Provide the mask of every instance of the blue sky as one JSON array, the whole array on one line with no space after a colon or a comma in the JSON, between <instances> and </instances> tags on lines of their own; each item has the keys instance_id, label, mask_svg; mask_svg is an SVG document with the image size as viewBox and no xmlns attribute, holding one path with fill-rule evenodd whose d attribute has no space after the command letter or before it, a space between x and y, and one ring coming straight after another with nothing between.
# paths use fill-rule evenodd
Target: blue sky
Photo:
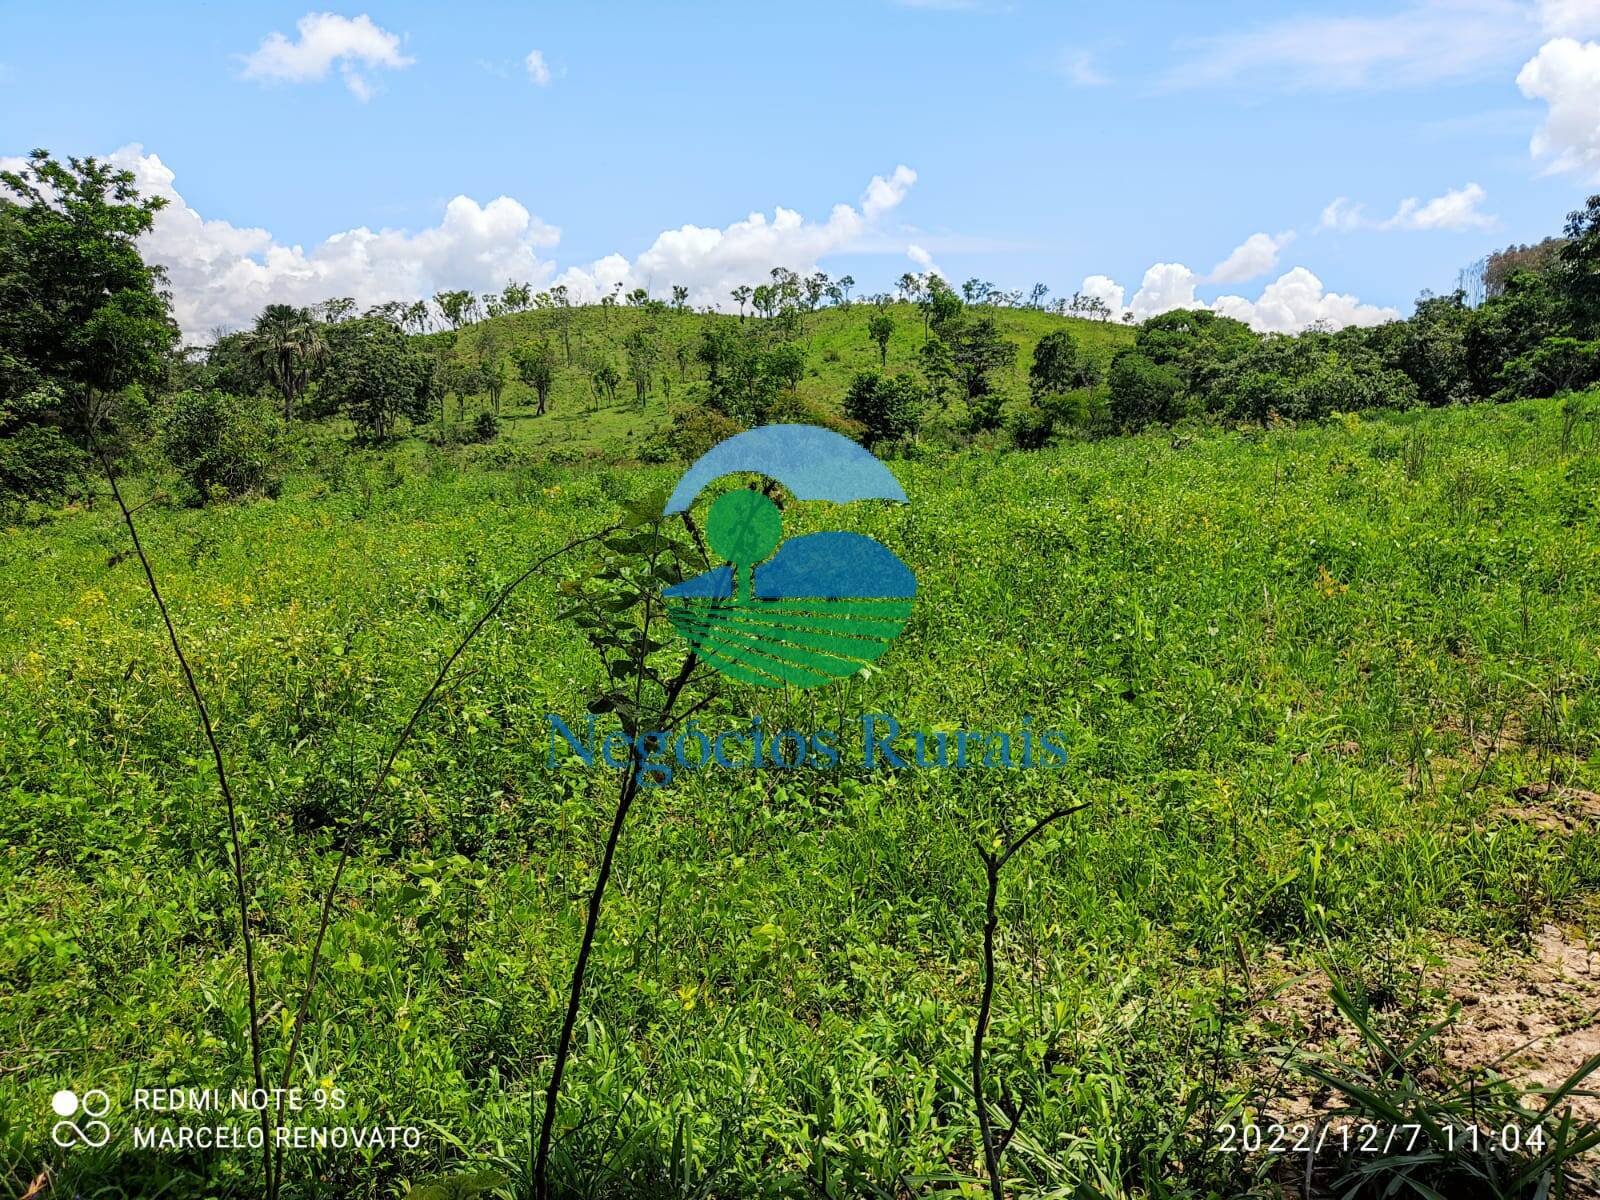
<instances>
[{"instance_id":1,"label":"blue sky","mask_svg":"<svg viewBox=\"0 0 1600 1200\"><path fill-rule=\"evenodd\" d=\"M317 13L298 4L223 5L10 3L0 15L0 154L122 152L146 184L173 200L151 254L168 262L186 329L241 323L265 299L489 286L507 274L585 286L691 284L702 303L719 298L732 278L763 275L768 258L852 275L870 291L929 261L954 282L975 274L1007 287L1093 288L1142 314L1195 296L1272 328L1406 311L1419 290L1450 288L1460 267L1493 247L1548 235L1595 185L1600 150L1600 0L1427 0L1407 5L969 3L532 5L462 3L376 4ZM1253 235L1260 235L1228 270L1215 269ZM738 226L752 211L765 213L765 227Z\"/></svg>"}]
</instances>

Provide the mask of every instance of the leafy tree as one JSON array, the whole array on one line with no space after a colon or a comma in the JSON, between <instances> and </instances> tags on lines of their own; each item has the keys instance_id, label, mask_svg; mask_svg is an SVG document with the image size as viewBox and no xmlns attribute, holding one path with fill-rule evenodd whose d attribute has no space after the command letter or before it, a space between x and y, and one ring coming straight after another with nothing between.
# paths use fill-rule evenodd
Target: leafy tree
<instances>
[{"instance_id":1,"label":"leafy tree","mask_svg":"<svg viewBox=\"0 0 1600 1200\"><path fill-rule=\"evenodd\" d=\"M759 423L771 409L777 393L778 381L761 346L759 331L713 321L705 327L696 353L707 372L707 402L711 407L746 427Z\"/></svg>"},{"instance_id":2,"label":"leafy tree","mask_svg":"<svg viewBox=\"0 0 1600 1200\"><path fill-rule=\"evenodd\" d=\"M1434 407L1471 399L1472 391L1465 336L1472 319L1472 310L1466 307L1464 293L1457 291L1443 296L1423 295L1418 301L1412 319L1398 324L1390 364L1405 372L1415 384L1421 403Z\"/></svg>"},{"instance_id":3,"label":"leafy tree","mask_svg":"<svg viewBox=\"0 0 1600 1200\"><path fill-rule=\"evenodd\" d=\"M1134 345L1153 363L1175 370L1182 384L1184 407L1194 411L1222 411L1229 401L1219 384L1233 363L1252 352L1261 339L1242 322L1205 309L1178 309L1150 318L1140 326Z\"/></svg>"},{"instance_id":4,"label":"leafy tree","mask_svg":"<svg viewBox=\"0 0 1600 1200\"><path fill-rule=\"evenodd\" d=\"M1563 300L1572 332L1583 339L1600 334L1600 195L1591 195L1584 207L1569 213L1565 228L1566 241L1555 250L1553 280Z\"/></svg>"},{"instance_id":5,"label":"leafy tree","mask_svg":"<svg viewBox=\"0 0 1600 1200\"><path fill-rule=\"evenodd\" d=\"M203 384L238 396L256 396L272 386L272 382L251 348L253 333L247 329L217 336L205 352L205 370L201 378Z\"/></svg>"},{"instance_id":6,"label":"leafy tree","mask_svg":"<svg viewBox=\"0 0 1600 1200\"><path fill-rule=\"evenodd\" d=\"M140 197L131 172L114 168L92 157L59 162L37 149L17 171L0 171L0 439L22 439L0 453L6 485L41 497L71 488L90 440L103 442L117 416L134 417L132 402L163 379L179 334L169 314L162 270L143 262L137 243L165 201ZM24 467L20 459L37 457L34 467Z\"/></svg>"},{"instance_id":7,"label":"leafy tree","mask_svg":"<svg viewBox=\"0 0 1600 1200\"><path fill-rule=\"evenodd\" d=\"M1029 370L1029 392L1034 401L1047 394L1070 391L1078 383L1078 355L1076 341L1068 330L1058 329L1045 334L1036 346Z\"/></svg>"},{"instance_id":8,"label":"leafy tree","mask_svg":"<svg viewBox=\"0 0 1600 1200\"><path fill-rule=\"evenodd\" d=\"M392 436L402 417L416 422L425 418L438 391L434 359L415 347L387 322L365 318L346 323L346 334L330 354L320 388L329 404L346 414L369 440L381 442Z\"/></svg>"},{"instance_id":9,"label":"leafy tree","mask_svg":"<svg viewBox=\"0 0 1600 1200\"><path fill-rule=\"evenodd\" d=\"M785 342L773 348L768 354L768 368L774 377L786 385L791 392L796 390L805 370L805 355L803 349L795 342Z\"/></svg>"},{"instance_id":10,"label":"leafy tree","mask_svg":"<svg viewBox=\"0 0 1600 1200\"><path fill-rule=\"evenodd\" d=\"M1587 340L1568 337L1548 337L1530 350L1511 359L1502 369L1502 381L1509 396L1549 397L1573 389L1590 387L1600 381L1600 339Z\"/></svg>"},{"instance_id":11,"label":"leafy tree","mask_svg":"<svg viewBox=\"0 0 1600 1200\"><path fill-rule=\"evenodd\" d=\"M465 324L471 323L476 317L478 306L478 299L468 290L447 290L437 292L433 299L443 318L453 331L458 330Z\"/></svg>"},{"instance_id":12,"label":"leafy tree","mask_svg":"<svg viewBox=\"0 0 1600 1200\"><path fill-rule=\"evenodd\" d=\"M1016 359L1017 345L1001 337L993 316L978 317L965 313L942 323L938 331L948 346L954 375L969 406L994 392L992 372L1011 366Z\"/></svg>"},{"instance_id":13,"label":"leafy tree","mask_svg":"<svg viewBox=\"0 0 1600 1200\"><path fill-rule=\"evenodd\" d=\"M573 353L571 339L571 332L574 314L568 287L564 284L558 284L550 289L549 296L562 342L566 365L570 367L573 363Z\"/></svg>"},{"instance_id":14,"label":"leafy tree","mask_svg":"<svg viewBox=\"0 0 1600 1200\"><path fill-rule=\"evenodd\" d=\"M611 404L615 403L617 390L621 381L621 374L613 363L608 359L600 362L593 371L593 380L597 393L603 393Z\"/></svg>"},{"instance_id":15,"label":"leafy tree","mask_svg":"<svg viewBox=\"0 0 1600 1200\"><path fill-rule=\"evenodd\" d=\"M808 311L815 310L829 290L831 282L827 274L819 271L812 274L804 280L804 299Z\"/></svg>"},{"instance_id":16,"label":"leafy tree","mask_svg":"<svg viewBox=\"0 0 1600 1200\"><path fill-rule=\"evenodd\" d=\"M643 327L632 331L624 341L624 349L627 359L629 376L635 386L635 401L638 408L643 409L647 404L651 374L660 351L653 336Z\"/></svg>"},{"instance_id":17,"label":"leafy tree","mask_svg":"<svg viewBox=\"0 0 1600 1200\"><path fill-rule=\"evenodd\" d=\"M542 338L518 348L513 353L513 358L520 382L534 389L537 399L536 415L542 415L546 413L556 370L555 351L546 338Z\"/></svg>"},{"instance_id":18,"label":"leafy tree","mask_svg":"<svg viewBox=\"0 0 1600 1200\"><path fill-rule=\"evenodd\" d=\"M481 359L476 363L480 389L489 396L494 415L499 415L501 398L507 381L507 370L503 359L496 357Z\"/></svg>"},{"instance_id":19,"label":"leafy tree","mask_svg":"<svg viewBox=\"0 0 1600 1200\"><path fill-rule=\"evenodd\" d=\"M322 324L337 324L356 316L358 306L353 297L334 297L319 302L309 307L306 311L314 322Z\"/></svg>"},{"instance_id":20,"label":"leafy tree","mask_svg":"<svg viewBox=\"0 0 1600 1200\"><path fill-rule=\"evenodd\" d=\"M688 286L673 285L671 290L672 298L672 307L679 311L684 311L687 307L689 291Z\"/></svg>"},{"instance_id":21,"label":"leafy tree","mask_svg":"<svg viewBox=\"0 0 1600 1200\"><path fill-rule=\"evenodd\" d=\"M312 368L321 357L325 348L320 324L308 309L282 304L273 304L266 307L255 322L249 342L250 350L282 400L284 421L292 420L295 403L310 382Z\"/></svg>"},{"instance_id":22,"label":"leafy tree","mask_svg":"<svg viewBox=\"0 0 1600 1200\"><path fill-rule=\"evenodd\" d=\"M479 328L475 343L474 352L478 375L478 389L488 395L494 412L499 414L501 397L507 380L507 374L503 357L502 338L498 325L486 324Z\"/></svg>"},{"instance_id":23,"label":"leafy tree","mask_svg":"<svg viewBox=\"0 0 1600 1200\"><path fill-rule=\"evenodd\" d=\"M925 400L925 392L919 383L908 374L901 373L889 380L874 372L861 372L854 377L844 398L844 410L846 415L863 426L869 448L905 440L916 432Z\"/></svg>"},{"instance_id":24,"label":"leafy tree","mask_svg":"<svg viewBox=\"0 0 1600 1200\"><path fill-rule=\"evenodd\" d=\"M201 504L254 491L274 491L281 427L261 400L214 391L182 391L170 399L160 420L159 441L163 453L191 490L194 502Z\"/></svg>"},{"instance_id":25,"label":"leafy tree","mask_svg":"<svg viewBox=\"0 0 1600 1200\"><path fill-rule=\"evenodd\" d=\"M1560 299L1546 276L1530 271L1520 271L1496 287L1481 306L1473 311L1462 339L1469 385L1474 395L1488 398L1504 385L1516 386L1514 378L1501 376L1508 363L1535 349L1547 338L1557 336L1564 327Z\"/></svg>"},{"instance_id":26,"label":"leafy tree","mask_svg":"<svg viewBox=\"0 0 1600 1200\"><path fill-rule=\"evenodd\" d=\"M869 317L867 327L870 338L880 349L880 366L886 366L887 346L895 326L894 317L884 308L880 308Z\"/></svg>"},{"instance_id":27,"label":"leafy tree","mask_svg":"<svg viewBox=\"0 0 1600 1200\"><path fill-rule=\"evenodd\" d=\"M520 282L508 280L501 294L501 303L505 311L512 312L520 312L525 310L530 306L532 299L531 285L526 282Z\"/></svg>"},{"instance_id":28,"label":"leafy tree","mask_svg":"<svg viewBox=\"0 0 1600 1200\"><path fill-rule=\"evenodd\" d=\"M745 319L745 305L751 300L753 293L752 287L745 285L741 285L732 289L730 296L739 304L739 313L741 322Z\"/></svg>"},{"instance_id":29,"label":"leafy tree","mask_svg":"<svg viewBox=\"0 0 1600 1200\"><path fill-rule=\"evenodd\" d=\"M1111 419L1122 428L1136 430L1153 423L1171 423L1180 415L1179 403L1182 391L1182 381L1177 371L1170 367L1156 363L1139 349L1129 348L1121 351L1113 358L1109 374L1109 408Z\"/></svg>"},{"instance_id":30,"label":"leafy tree","mask_svg":"<svg viewBox=\"0 0 1600 1200\"><path fill-rule=\"evenodd\" d=\"M955 380L955 368L949 346L935 333L920 346L918 356L926 384L934 399L942 407L945 403L947 394Z\"/></svg>"}]
</instances>

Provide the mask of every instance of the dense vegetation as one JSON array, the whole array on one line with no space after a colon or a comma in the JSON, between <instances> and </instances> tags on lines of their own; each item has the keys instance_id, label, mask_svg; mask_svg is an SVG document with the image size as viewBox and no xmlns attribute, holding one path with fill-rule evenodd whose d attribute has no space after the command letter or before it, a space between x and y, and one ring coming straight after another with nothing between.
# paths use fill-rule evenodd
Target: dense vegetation
<instances>
[{"instance_id":1,"label":"dense vegetation","mask_svg":"<svg viewBox=\"0 0 1600 1200\"><path fill-rule=\"evenodd\" d=\"M456 1179L427 1193L528 1195L529 1115L553 1111L558 1196L978 1196L988 1177L970 1075L986 921L984 855L1065 804L1091 805L1027 843L1000 880L986 1112L1009 1132L995 1172L1010 1196L1281 1196L1304 1160L1223 1151L1218 1124L1328 1102L1305 1045L1385 1098L1471 1083L1474 1120L1513 1102L1479 1072L1490 1056L1417 1041L1418 1067L1355 1041L1361 1027L1403 1046L1469 994L1461 960L1519 963L1547 925L1593 930L1600 876L1594 790L1600 735L1600 440L1593 383L1600 201L1494 281L1483 303L1427 296L1411 319L1372 329L1266 337L1205 311L1170 313L1131 329L1102 312L906 277L896 297L852 298L844 282L779 273L717 315L637 294L582 308L523 286L377 307L268 308L255 325L184 355L137 239L151 213L122 176L40 157L0 212L0 477L13 515L0 534L0 747L0 1169L11 1186L97 1196L261 1195L259 1155L56 1148L41 1115L57 1087L104 1086L125 1123L134 1086L249 1086L251 1010L236 888L246 892L266 1077L345 1090L357 1121L422 1127L422 1148L286 1156L284 1196L396 1196L430 1175ZM547 712L628 723L671 686L682 646L651 640L651 597L694 540L649 518L685 460L739 427L783 419L830 424L889 455L911 505L785 512L795 531L844 524L885 540L917 574L918 604L902 641L870 671L821 693L772 693L685 675L703 727L852 727L871 711L926 729L1057 727L1071 751L1061 772L691 772L639 793L622 837L560 1108L540 1107L619 774L552 754ZM1526 1187L1484 1190L1467 1153L1391 1165L1366 1195L1411 1171L1417 1195L1557 1195L1569 1168L1525 1152ZM135 523L205 697L238 804L246 853L234 859L216 771L128 529ZM624 523L533 572L471 644L388 771L380 769L430 679L492 599L553 550ZM326 885L347 840L351 847L299 1053L288 1050Z\"/></svg>"}]
</instances>

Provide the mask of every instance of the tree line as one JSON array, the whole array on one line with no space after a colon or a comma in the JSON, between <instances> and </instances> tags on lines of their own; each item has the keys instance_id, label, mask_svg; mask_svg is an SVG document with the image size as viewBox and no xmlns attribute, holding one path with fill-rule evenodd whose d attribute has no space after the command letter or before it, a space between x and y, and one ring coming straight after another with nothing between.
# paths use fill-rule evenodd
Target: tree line
<instances>
[{"instance_id":1,"label":"tree line","mask_svg":"<svg viewBox=\"0 0 1600 1200\"><path fill-rule=\"evenodd\" d=\"M1485 257L1451 294L1422 296L1410 317L1374 327L1264 335L1205 308L1171 311L1137 324L1129 344L1109 357L1086 352L1069 324L1044 334L1020 375L1021 346L1002 331L1000 310L1018 307L1110 322L1105 304L1078 294L1048 303L1048 286L1007 292L974 277L956 288L935 273L901 275L891 292L857 295L854 278L773 267L766 282L732 288L728 315L691 307L689 287L673 284L668 301L618 283L598 299L598 331L563 283L541 290L512 279L499 292L441 291L428 300L394 301L362 309L345 297L305 307L269 304L247 330L219 331L203 350L182 350L161 268L144 261L137 246L164 202L138 194L132 175L90 158L59 161L37 150L23 167L0 177L0 499L56 501L81 491L96 461L154 445L181 471L198 499L258 488L293 422L343 416L367 442L387 441L409 423L440 437L486 440L496 435L504 390L516 379L541 417L550 412L559 379L573 381L593 407L616 404L623 388L641 410L655 394L677 402L668 429L645 455L688 457L737 429L780 420L830 424L887 453L929 432L1035 448L1064 438L1101 436L1193 419L1253 423L1321 418L1336 412L1545 396L1600 384L1600 195L1569 216L1561 235ZM833 404L799 393L811 365L814 314L825 307L859 313L859 337L877 352L878 369L855 372ZM918 334L911 362L889 372L890 340L909 319ZM611 335L610 314L624 307L637 315ZM510 324L493 318L524 313L536 319ZM486 402L468 423L467 402Z\"/></svg>"}]
</instances>

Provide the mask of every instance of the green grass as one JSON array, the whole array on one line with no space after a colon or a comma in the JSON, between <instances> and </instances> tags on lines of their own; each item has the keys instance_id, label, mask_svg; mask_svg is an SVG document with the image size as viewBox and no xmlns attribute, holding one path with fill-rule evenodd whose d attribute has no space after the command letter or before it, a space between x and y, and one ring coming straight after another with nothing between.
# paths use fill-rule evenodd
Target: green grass
<instances>
[{"instance_id":1,"label":"green grass","mask_svg":"<svg viewBox=\"0 0 1600 1200\"><path fill-rule=\"evenodd\" d=\"M918 727L1016 728L1024 717L1067 731L1071 760L1063 772L688 773L641 796L624 836L568 1084L558 1171L576 1195L895 1196L917 1178L974 1172L976 1127L964 1081L979 978L984 873L971 838L1075 798L1094 802L1022 853L1005 877L990 1075L1030 1102L1006 1161L1016 1195L1065 1195L1080 1181L1119 1195L1275 1195L1270 1162L1217 1153L1205 1126L1272 1072L1251 1003L1266 980L1328 962L1360 989L1414 992L1416 1021L1438 1001L1411 973L1418 954L1451 938L1513 949L1546 919L1595 927L1600 838L1512 820L1515 788L1534 779L1597 787L1600 461L1587 441L1562 447L1559 404L1532 402L1282 430L1126 438L1029 454L962 454L894 464L910 507L832 514L886 542L916 573L920 591L908 630L867 675L816 693L730 687L701 724L811 728L882 711ZM210 763L123 528L102 504L0 532L0 1086L0 1166L19 1191L48 1167L59 1195L256 1195L258 1160L249 1154L154 1154L128 1144L133 1087L245 1085L244 1001L222 812ZM424 1127L420 1152L290 1154L294 1196L403 1195L407 1181L476 1164L516 1174L526 1150L529 1091L543 1083L615 781L610 771L547 767L546 712L578 718L601 673L557 613L560 577L589 569L581 559L531 580L481 638L401 759L345 882L298 1080L347 1089L353 1119ZM270 1066L275 1076L336 832L443 653L520 564L611 520L623 502L672 481L669 469L465 468L459 455L416 448L344 459L329 447L274 500L194 510L152 503L137 520L214 712L245 815ZM65 1085L111 1092L117 1138L101 1152L52 1147L48 1098ZM825 391L870 357L859 308L817 324L840 357L806 385Z\"/></svg>"}]
</instances>

